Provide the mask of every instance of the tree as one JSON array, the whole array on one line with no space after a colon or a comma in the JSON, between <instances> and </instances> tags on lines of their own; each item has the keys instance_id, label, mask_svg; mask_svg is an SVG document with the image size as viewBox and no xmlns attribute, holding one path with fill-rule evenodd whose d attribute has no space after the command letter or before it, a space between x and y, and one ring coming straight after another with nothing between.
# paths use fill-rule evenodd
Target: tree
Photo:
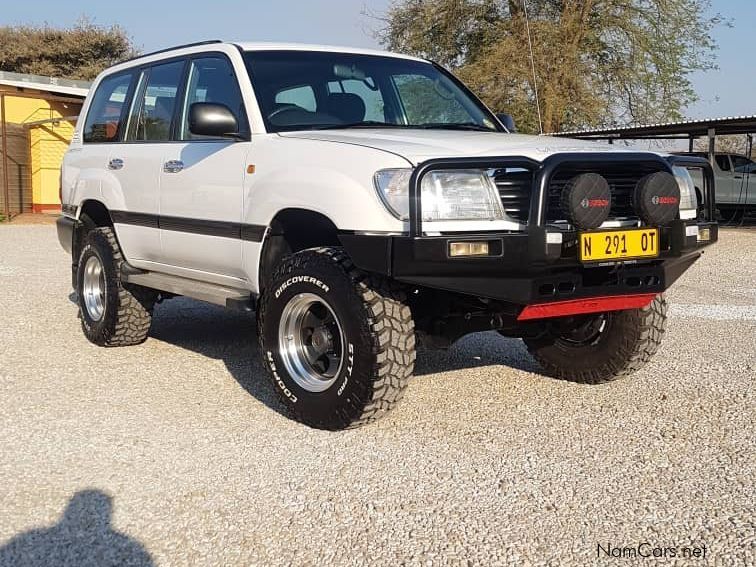
<instances>
[{"instance_id":1,"label":"tree","mask_svg":"<svg viewBox=\"0 0 756 567\"><path fill-rule=\"evenodd\" d=\"M743 155L754 158L754 149L746 135L726 135L716 137L715 152L731 153ZM709 146L707 138L698 138L695 143L695 148L697 151L708 152Z\"/></svg>"},{"instance_id":2,"label":"tree","mask_svg":"<svg viewBox=\"0 0 756 567\"><path fill-rule=\"evenodd\" d=\"M10 26L0 27L0 70L5 71L52 76L74 79L92 80L104 69L119 61L137 54L128 35L119 26L99 27L85 18L69 29L60 29L47 26Z\"/></svg>"},{"instance_id":3,"label":"tree","mask_svg":"<svg viewBox=\"0 0 756 567\"><path fill-rule=\"evenodd\" d=\"M377 32L380 41L390 49L427 57L455 71L494 110L514 114L522 131L538 131L539 121L535 100L537 83L544 132L552 132L574 128L647 123L682 119L684 108L697 99L690 81L691 72L713 68L716 45L711 35L713 27L724 22L720 15L709 15L710 0L526 0L395 0L381 19L384 27ZM532 36L535 82L529 54L528 27Z\"/></svg>"}]
</instances>

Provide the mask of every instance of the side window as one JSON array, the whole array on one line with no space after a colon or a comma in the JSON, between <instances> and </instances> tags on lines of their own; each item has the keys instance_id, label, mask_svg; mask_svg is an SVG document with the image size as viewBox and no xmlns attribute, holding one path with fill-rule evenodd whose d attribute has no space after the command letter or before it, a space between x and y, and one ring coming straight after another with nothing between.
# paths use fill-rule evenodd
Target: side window
<instances>
[{"instance_id":1,"label":"side window","mask_svg":"<svg viewBox=\"0 0 756 567\"><path fill-rule=\"evenodd\" d=\"M171 126L175 108L178 90L182 77L184 65L184 61L177 61L155 66L144 70L140 77L138 90L132 105L127 134L126 141L148 141L152 142L169 141L171 137Z\"/></svg>"},{"instance_id":2,"label":"side window","mask_svg":"<svg viewBox=\"0 0 756 567\"><path fill-rule=\"evenodd\" d=\"M201 136L195 136L189 130L188 116L192 104L204 102L222 104L229 108L236 118L241 132L248 130L248 126L242 97L237 80L230 63L224 57L208 57L200 59L196 59L191 62L186 97L183 108L180 135L180 140L187 140L205 138Z\"/></svg>"},{"instance_id":3,"label":"side window","mask_svg":"<svg viewBox=\"0 0 756 567\"><path fill-rule=\"evenodd\" d=\"M447 122L467 122L471 120L471 116L455 97L453 92L446 89L439 81L435 81L423 75L394 75L393 80L406 115L409 124L427 124Z\"/></svg>"},{"instance_id":4,"label":"side window","mask_svg":"<svg viewBox=\"0 0 756 567\"><path fill-rule=\"evenodd\" d=\"M365 81L352 79L347 80L333 81L328 83L328 90L329 94L338 94L342 93L355 95L359 97L365 105L365 113L364 120L372 121L385 122L385 107L383 97L379 88L369 86Z\"/></svg>"},{"instance_id":5,"label":"side window","mask_svg":"<svg viewBox=\"0 0 756 567\"><path fill-rule=\"evenodd\" d=\"M275 101L276 105L294 105L304 110L311 112L315 112L317 108L317 104L315 94L313 88L308 85L285 89L278 92L275 97Z\"/></svg>"},{"instance_id":6,"label":"side window","mask_svg":"<svg viewBox=\"0 0 756 567\"><path fill-rule=\"evenodd\" d=\"M734 171L738 173L742 173L750 171L750 167L753 162L749 159L743 156L732 155L732 160Z\"/></svg>"},{"instance_id":7,"label":"side window","mask_svg":"<svg viewBox=\"0 0 756 567\"><path fill-rule=\"evenodd\" d=\"M715 160L719 168L723 171L730 171L731 167L730 165L729 156L725 155L716 155Z\"/></svg>"},{"instance_id":8,"label":"side window","mask_svg":"<svg viewBox=\"0 0 756 567\"><path fill-rule=\"evenodd\" d=\"M116 141L122 125L123 110L133 76L132 72L105 78L98 87L88 113L83 132L83 142L88 143L103 143Z\"/></svg>"}]
</instances>

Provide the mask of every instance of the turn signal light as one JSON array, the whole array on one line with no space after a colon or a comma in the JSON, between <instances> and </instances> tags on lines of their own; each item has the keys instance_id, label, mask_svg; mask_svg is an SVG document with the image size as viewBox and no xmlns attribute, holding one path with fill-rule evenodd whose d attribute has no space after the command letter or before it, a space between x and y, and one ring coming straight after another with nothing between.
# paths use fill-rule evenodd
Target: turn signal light
<instances>
[{"instance_id":1,"label":"turn signal light","mask_svg":"<svg viewBox=\"0 0 756 567\"><path fill-rule=\"evenodd\" d=\"M450 245L450 249L449 253L451 257L489 256L489 242L452 242Z\"/></svg>"}]
</instances>

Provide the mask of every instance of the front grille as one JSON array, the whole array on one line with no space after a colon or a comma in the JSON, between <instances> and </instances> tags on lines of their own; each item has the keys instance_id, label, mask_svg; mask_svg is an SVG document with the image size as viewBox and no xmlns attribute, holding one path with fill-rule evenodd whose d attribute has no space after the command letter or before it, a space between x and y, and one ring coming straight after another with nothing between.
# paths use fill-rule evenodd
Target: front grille
<instances>
[{"instance_id":1,"label":"front grille","mask_svg":"<svg viewBox=\"0 0 756 567\"><path fill-rule=\"evenodd\" d=\"M533 178L533 172L529 170L520 168L505 168L494 171L494 181L498 189L501 201L506 214L511 218L522 223L528 222L532 190Z\"/></svg>"},{"instance_id":2,"label":"front grille","mask_svg":"<svg viewBox=\"0 0 756 567\"><path fill-rule=\"evenodd\" d=\"M662 169L662 167L646 164L603 165L597 168L582 168L568 165L559 168L555 173L550 181L548 195L547 222L566 222L566 217L561 208L561 194L569 180L577 175L590 172L599 174L606 178L610 186L612 201L610 215L611 219L626 218L636 219L637 215L632 204L632 196L637 183L642 177Z\"/></svg>"}]
</instances>

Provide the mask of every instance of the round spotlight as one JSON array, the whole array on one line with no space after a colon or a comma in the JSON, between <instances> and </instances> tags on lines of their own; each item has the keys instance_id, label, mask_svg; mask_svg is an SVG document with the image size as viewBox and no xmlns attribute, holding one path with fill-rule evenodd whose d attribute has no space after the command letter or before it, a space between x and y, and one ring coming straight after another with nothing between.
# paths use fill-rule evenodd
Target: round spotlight
<instances>
[{"instance_id":1,"label":"round spotlight","mask_svg":"<svg viewBox=\"0 0 756 567\"><path fill-rule=\"evenodd\" d=\"M582 230L588 230L600 227L609 217L611 205L611 196L610 187L606 179L600 175L593 173L585 173L572 178L566 185L561 198L561 205L564 213L575 227Z\"/></svg>"},{"instance_id":2,"label":"round spotlight","mask_svg":"<svg viewBox=\"0 0 756 567\"><path fill-rule=\"evenodd\" d=\"M637 183L633 197L634 208L641 219L650 225L667 225L678 217L680 204L680 189L675 177L671 174L663 171L659 171L645 176Z\"/></svg>"}]
</instances>

